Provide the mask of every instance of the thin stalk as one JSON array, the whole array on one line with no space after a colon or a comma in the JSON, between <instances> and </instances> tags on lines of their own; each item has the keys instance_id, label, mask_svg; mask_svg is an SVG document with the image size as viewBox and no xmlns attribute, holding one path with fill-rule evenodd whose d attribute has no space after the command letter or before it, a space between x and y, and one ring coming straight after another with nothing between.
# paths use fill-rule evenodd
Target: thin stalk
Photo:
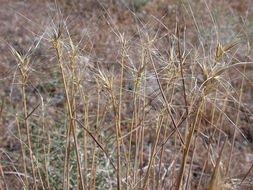
<instances>
[{"instance_id":1,"label":"thin stalk","mask_svg":"<svg viewBox=\"0 0 253 190\"><path fill-rule=\"evenodd\" d=\"M48 159L46 150L46 146L44 142L43 144L43 147L44 161L45 176L45 180L47 187L47 189L51 190L50 185L48 171L48 165L47 161ZM41 98L41 110L42 126L42 134L43 138L46 138L45 131L45 108L42 96Z\"/></svg>"},{"instance_id":2,"label":"thin stalk","mask_svg":"<svg viewBox=\"0 0 253 190\"><path fill-rule=\"evenodd\" d=\"M122 98L123 81L124 73L124 61L126 54L125 50L126 46L126 41L124 37L125 36L121 36L122 49L121 56L121 67L120 84L119 96L118 111L118 129L121 135L121 114ZM122 145L124 149L125 150L124 143L122 143ZM127 160L126 153L125 155L125 159ZM126 177L126 184L128 179ZM127 151L123 151L125 152ZM128 163L127 164L128 166Z\"/></svg>"},{"instance_id":3,"label":"thin stalk","mask_svg":"<svg viewBox=\"0 0 253 190\"><path fill-rule=\"evenodd\" d=\"M237 127L238 126L239 120L240 111L241 103L243 92L243 90L245 78L243 77L242 80L240 89L240 93L239 97L238 106L237 111L238 109L236 120L236 125ZM226 174L228 174L231 166L232 154L234 147L235 140L236 136L236 127L234 128L233 136L232 145L230 153L228 165L227 169ZM247 51L245 56L245 60L248 61L249 57L250 57L251 51L250 43L248 41L247 46ZM243 72L243 76L244 76L245 76L246 70L246 64L244 64ZM231 46L233 46L232 44Z\"/></svg>"},{"instance_id":4,"label":"thin stalk","mask_svg":"<svg viewBox=\"0 0 253 190\"><path fill-rule=\"evenodd\" d=\"M96 169L95 171L96 165L96 154L95 150L96 146L95 147L96 143L94 142L92 150L92 157L91 174L91 178L89 184L89 188L87 189L91 189L92 185L94 186L95 185ZM96 138L98 130L96 129L99 129L100 124L99 123L100 107L100 91L101 91L98 81L97 82L97 109L96 120L95 133L94 137Z\"/></svg>"},{"instance_id":5,"label":"thin stalk","mask_svg":"<svg viewBox=\"0 0 253 190\"><path fill-rule=\"evenodd\" d=\"M253 162L250 168L242 179L240 183L241 186L242 184L247 177L250 173L253 167Z\"/></svg>"},{"instance_id":6,"label":"thin stalk","mask_svg":"<svg viewBox=\"0 0 253 190\"><path fill-rule=\"evenodd\" d=\"M144 181L142 188L144 190L147 188L148 183L151 169L153 165L155 158L156 153L156 149L159 138L162 125L164 117L164 113L161 113L159 116L158 122L157 123L157 127L156 134L152 149L152 153L150 159L147 171L145 176Z\"/></svg>"},{"instance_id":7,"label":"thin stalk","mask_svg":"<svg viewBox=\"0 0 253 190\"><path fill-rule=\"evenodd\" d=\"M25 91L26 77L23 76L22 83L22 89L23 99L24 115L25 121L26 133L28 146L29 152L29 156L31 161L32 173L33 177L34 185L35 190L37 190L37 186L36 177L34 166L33 159L31 143L29 130L29 126L27 110L26 95Z\"/></svg>"},{"instance_id":8,"label":"thin stalk","mask_svg":"<svg viewBox=\"0 0 253 190\"><path fill-rule=\"evenodd\" d=\"M207 156L202 169L199 181L198 182L197 188L195 189L199 190L201 184L202 178L204 174L205 169L207 164L209 155L208 156L209 152L209 148L207 151Z\"/></svg>"},{"instance_id":9,"label":"thin stalk","mask_svg":"<svg viewBox=\"0 0 253 190\"><path fill-rule=\"evenodd\" d=\"M117 111L116 104L114 94L112 90L112 87L111 89L111 96L113 104L114 115L115 119L116 136L117 146L117 189L120 190L121 190L121 153L120 149L121 145L120 140L121 135L119 125L118 125L120 121L118 121L118 115L116 109Z\"/></svg>"},{"instance_id":10,"label":"thin stalk","mask_svg":"<svg viewBox=\"0 0 253 190\"><path fill-rule=\"evenodd\" d=\"M190 189L189 186L190 181L191 177L191 172L193 163L196 150L196 143L198 142L199 138L198 139L199 135L199 130L200 128L198 125L196 135L194 140L193 151L191 159L190 164L188 171L188 174L186 182L186 188L184 189ZM200 118L199 123L200 126L201 123L201 119L203 118Z\"/></svg>"},{"instance_id":11,"label":"thin stalk","mask_svg":"<svg viewBox=\"0 0 253 190\"><path fill-rule=\"evenodd\" d=\"M144 142L145 138L144 140L145 128L145 119L146 113L145 115L146 99L146 82L147 84L146 77L147 70L145 66L144 73L144 78L143 95L143 101L142 114L143 112L142 116L142 120L140 132L141 139L140 142L141 140L140 154L139 159L140 157L140 170L141 168L140 174L140 178L142 178L143 174L143 168L142 170L143 164L143 158ZM142 185L141 183L140 185Z\"/></svg>"},{"instance_id":12,"label":"thin stalk","mask_svg":"<svg viewBox=\"0 0 253 190\"><path fill-rule=\"evenodd\" d=\"M183 147L185 147L184 141L180 132L177 127L175 120L171 112L169 104L163 89L157 72L152 56L150 50L149 52L149 56L151 60L152 65L155 72L156 79L163 99L165 103L167 110L168 113L172 121L173 126L176 130L179 136L180 141ZM149 39L147 39L149 44L151 45L150 42L149 37L146 37Z\"/></svg>"},{"instance_id":13,"label":"thin stalk","mask_svg":"<svg viewBox=\"0 0 253 190\"><path fill-rule=\"evenodd\" d=\"M103 151L110 162L114 170L117 172L117 170L112 160L107 152L103 147L101 143L94 137L90 131L86 128L85 127L79 120L75 119L74 119L87 133L96 143L101 150Z\"/></svg>"},{"instance_id":14,"label":"thin stalk","mask_svg":"<svg viewBox=\"0 0 253 190\"><path fill-rule=\"evenodd\" d=\"M133 173L133 184L136 184L136 179L138 172L138 158L140 155L140 150L141 136L143 124L141 124L142 126L141 128L136 130L135 134L135 145L136 143L135 152L134 160ZM139 81L140 84L142 78L144 77L144 83L146 82L146 78L145 80L146 75L145 72L143 77L143 70L144 72L146 71L146 67L145 56L143 51L142 49L141 60L141 65L139 71L138 77L140 78ZM142 113L145 117L145 108L143 107L141 105L141 101L142 97L140 95L138 98L138 104L136 114L135 122L135 126L134 128L136 129L138 125L137 122L138 120L139 122L140 115L140 111L138 110L142 110ZM144 119L142 115L142 121L140 122L144 122ZM145 102L143 102L143 106L145 105ZM148 53L145 50L146 54ZM145 95L144 93L144 97L145 99ZM146 85L145 83L144 85Z\"/></svg>"},{"instance_id":15,"label":"thin stalk","mask_svg":"<svg viewBox=\"0 0 253 190\"><path fill-rule=\"evenodd\" d=\"M162 185L162 181L160 182L161 171L161 167L163 158L164 151L166 146L162 145L160 156L159 164L158 177L157 181L157 185L156 189L159 190ZM167 75L168 79L166 83L166 86L165 93L168 93L169 88L169 84L174 80L172 79L173 75L171 75L171 71L169 68L168 71ZM175 87L175 83L173 81L172 86L171 95L172 93L170 100L170 104L172 104L174 91ZM167 133L168 131L168 127L165 127L165 129L163 141L164 143L166 140ZM165 126L169 126L169 119L167 116L166 119ZM170 66L171 64L173 67L173 54L171 54ZM177 77L177 73L172 73L175 74ZM165 110L166 109L162 110L165 111Z\"/></svg>"},{"instance_id":16,"label":"thin stalk","mask_svg":"<svg viewBox=\"0 0 253 190\"><path fill-rule=\"evenodd\" d=\"M153 167L153 171L152 180L152 189L155 189L156 187L156 167ZM153 165L155 166L156 165L156 161L154 158Z\"/></svg>"},{"instance_id":17,"label":"thin stalk","mask_svg":"<svg viewBox=\"0 0 253 190\"><path fill-rule=\"evenodd\" d=\"M36 166L38 173L41 186L42 190L46 190L45 189L42 178L40 170L38 161L34 155L33 159L34 158L36 165Z\"/></svg>"},{"instance_id":18,"label":"thin stalk","mask_svg":"<svg viewBox=\"0 0 253 190\"><path fill-rule=\"evenodd\" d=\"M140 155L140 148L141 132L141 128L136 129L138 130L135 130L135 145L136 143L135 152L134 158L133 175L133 184L136 184L137 177L138 171L138 164L139 159L138 159ZM139 103L138 107L139 109L137 110L141 110L141 98L143 97L139 96L138 104ZM138 116L137 117L139 121L139 116L140 112L138 112ZM137 124L135 128L135 129L137 128Z\"/></svg>"},{"instance_id":19,"label":"thin stalk","mask_svg":"<svg viewBox=\"0 0 253 190\"><path fill-rule=\"evenodd\" d=\"M121 150L120 152L121 146L121 133L118 123L119 125L118 114L118 108L116 104L116 101L115 96L113 90L113 77L108 78L100 69L98 77L103 81L105 89L107 90L109 94L111 99L111 103L113 108L113 111L115 123L116 140L117 146L117 189L120 190L121 188ZM124 146L123 147L124 149Z\"/></svg>"},{"instance_id":20,"label":"thin stalk","mask_svg":"<svg viewBox=\"0 0 253 190\"><path fill-rule=\"evenodd\" d=\"M7 190L8 190L8 188L7 183L5 178L4 171L3 171L1 163L0 164L0 174L2 178L4 185L4 189ZM0 188L2 186L1 184Z\"/></svg>"},{"instance_id":21,"label":"thin stalk","mask_svg":"<svg viewBox=\"0 0 253 190\"><path fill-rule=\"evenodd\" d=\"M237 111L238 109L237 114L236 121L235 125L238 126L240 118L240 112L241 104L243 93L243 91L245 79L246 78L242 77L242 80L240 89L240 93L238 102ZM227 175L230 171L229 172L231 165L232 157L233 157L232 155L234 148L235 141L236 135L237 130L236 127L234 127L233 136L231 148L229 156L228 166L227 167L227 173L226 171ZM243 77L244 75L245 77L246 69L246 64L244 64L243 71Z\"/></svg>"},{"instance_id":22,"label":"thin stalk","mask_svg":"<svg viewBox=\"0 0 253 190\"><path fill-rule=\"evenodd\" d=\"M64 178L66 174L67 177L67 190L71 189L70 188L69 185L70 187L70 176L69 172L70 164L70 146L71 146L70 142L72 130L71 127L71 122L69 121L67 128L66 136L67 138L65 144L65 154L64 161L66 165L63 166L67 167L65 169L65 171Z\"/></svg>"},{"instance_id":23,"label":"thin stalk","mask_svg":"<svg viewBox=\"0 0 253 190\"><path fill-rule=\"evenodd\" d=\"M25 87L27 82L28 74L27 75L28 71L29 57L22 58L20 54L13 48L12 47L12 51L13 53L16 57L18 61L19 62L17 62L20 73L22 77L22 90L23 108L23 112L25 123L26 132L29 155L30 161L31 161L32 173L33 177L34 185L35 190L37 190L36 174L35 172L33 160L32 150L30 137L29 128L28 113L27 109L26 96Z\"/></svg>"},{"instance_id":24,"label":"thin stalk","mask_svg":"<svg viewBox=\"0 0 253 190\"><path fill-rule=\"evenodd\" d=\"M176 68L174 63L173 52L171 49L171 64L174 65L175 73L172 77L172 86L171 95L172 93L170 100L170 106L173 102L174 95L173 97L173 95L175 91L176 87L176 80L178 77L179 73L179 69ZM176 163L177 157L177 141L178 135L175 135L174 140L174 142L173 161ZM173 182L171 183L176 183L172 181L175 175L176 168L176 164L175 165L174 163L172 170L172 175L170 176L174 176L173 177L171 181ZM176 132L176 128L174 128L174 132ZM179 124L182 125L179 122L178 127L179 125ZM166 141L168 141L168 136L167 139ZM187 131L187 126L186 129ZM170 138L170 135L169 136Z\"/></svg>"},{"instance_id":25,"label":"thin stalk","mask_svg":"<svg viewBox=\"0 0 253 190\"><path fill-rule=\"evenodd\" d=\"M87 134L87 133L84 129L83 132L83 149L84 153L83 157L84 163L84 183L87 184L88 182L88 159L87 155L88 157L87 150L87 139L88 141ZM83 114L84 120L84 125L87 126L88 130L89 130L88 114L89 110L88 109L88 102L85 98L85 96L82 90L81 92L83 104L84 116Z\"/></svg>"},{"instance_id":26,"label":"thin stalk","mask_svg":"<svg viewBox=\"0 0 253 190\"><path fill-rule=\"evenodd\" d=\"M198 104L196 113L194 119L193 124L191 128L190 132L187 138L186 147L184 150L183 156L179 172L178 177L176 183L176 190L180 190L184 174L185 166L187 161L188 155L190 148L193 136L196 126L199 114L204 100L204 97L202 96Z\"/></svg>"},{"instance_id":27,"label":"thin stalk","mask_svg":"<svg viewBox=\"0 0 253 190\"><path fill-rule=\"evenodd\" d=\"M230 90L226 89L226 94L224 102L223 100L223 105L222 110L221 110L218 118L216 124L216 126L220 125L222 127L220 127L222 131L223 126L224 118L223 116L222 118L223 112L224 114L227 107L228 98L229 92L229 91ZM219 133L218 139L217 148L220 146L221 134L220 130ZM215 129L216 131L216 128ZM213 136L214 138L214 135Z\"/></svg>"},{"instance_id":28,"label":"thin stalk","mask_svg":"<svg viewBox=\"0 0 253 190\"><path fill-rule=\"evenodd\" d=\"M178 46L178 54L180 65L180 70L181 74L182 82L184 97L185 105L186 113L188 116L188 106L186 93L185 82L184 78L183 65L183 61L181 53L180 41L180 37L179 28L177 24L177 30Z\"/></svg>"},{"instance_id":29,"label":"thin stalk","mask_svg":"<svg viewBox=\"0 0 253 190\"><path fill-rule=\"evenodd\" d=\"M157 178L158 178L157 180L157 184L156 188L152 188L155 189L159 190L161 185L160 179L161 177L161 169L163 158L165 147L166 146L162 146L161 151L159 158L160 158L159 161L159 166ZM166 139L168 129L167 127L165 127L164 131L165 130L163 138L163 143ZM169 120L167 116L166 119L165 126L167 126L168 126L169 122Z\"/></svg>"},{"instance_id":30,"label":"thin stalk","mask_svg":"<svg viewBox=\"0 0 253 190\"><path fill-rule=\"evenodd\" d=\"M198 54L196 50L195 52L191 72L190 87L190 89L193 89L195 85L195 79L194 81L195 77L194 74L197 75L194 73L196 69L195 70L197 63L196 65L196 60L198 56ZM187 110L192 110L194 103L194 92L190 92L192 93L189 96L189 109ZM189 135L189 125L190 127L189 122L190 122L187 116L186 123L185 132L184 136L184 140L188 139L187 138L188 133Z\"/></svg>"},{"instance_id":31,"label":"thin stalk","mask_svg":"<svg viewBox=\"0 0 253 190\"><path fill-rule=\"evenodd\" d=\"M214 122L215 113L216 109L216 104L218 93L218 89L216 89L215 93L215 97L213 105L215 106L212 106L212 112L211 123L211 127ZM215 135L216 129L215 127L214 130L213 137Z\"/></svg>"},{"instance_id":32,"label":"thin stalk","mask_svg":"<svg viewBox=\"0 0 253 190\"><path fill-rule=\"evenodd\" d=\"M25 155L25 151L24 149L22 140L21 135L20 127L18 118L16 115L16 122L18 129L19 143L20 143L22 158L23 167L25 176L24 175L25 180L25 184L28 189L29 184L28 181L28 180L27 176L28 178L26 166Z\"/></svg>"},{"instance_id":33,"label":"thin stalk","mask_svg":"<svg viewBox=\"0 0 253 190\"><path fill-rule=\"evenodd\" d=\"M78 168L81 185L81 189L84 190L84 188L85 190L83 181L81 165L79 156L78 143L77 139L75 122L74 121L72 111L70 100L68 93L68 89L64 72L62 62L62 54L60 38L60 30L58 36L55 36L55 40L53 44L55 48L57 54L57 58L61 73L63 83L65 92L66 99L68 110L68 114L70 118L71 129L72 129L74 141L75 149L77 160L77 166Z\"/></svg>"},{"instance_id":34,"label":"thin stalk","mask_svg":"<svg viewBox=\"0 0 253 190\"><path fill-rule=\"evenodd\" d=\"M137 94L138 94L137 92L139 87L140 77L141 72L138 71L137 74L135 82L134 90L133 95L134 95L133 100L133 110L131 122L130 133L130 137L128 147L128 154L127 163L128 163L126 171L126 183L128 183L128 179L130 171L130 167L131 151L132 142L133 134L133 130L135 127L137 115Z\"/></svg>"},{"instance_id":35,"label":"thin stalk","mask_svg":"<svg viewBox=\"0 0 253 190\"><path fill-rule=\"evenodd\" d=\"M222 157L222 155L224 151L225 146L227 142L227 138L228 140L227 135L225 141L223 144L221 151L220 151L218 159L217 159L215 167L213 172L212 175L209 185L208 190L212 190L221 189L219 188L220 186L218 182L221 180L224 180L219 178L223 178L221 177L220 176L220 165Z\"/></svg>"},{"instance_id":36,"label":"thin stalk","mask_svg":"<svg viewBox=\"0 0 253 190\"><path fill-rule=\"evenodd\" d=\"M76 118L76 112L73 110L76 110L76 96L78 89L80 81L80 71L77 75L75 71L76 67L76 61L75 61L77 53L76 48L75 48L71 39L69 35L69 37L70 50L69 56L70 60L71 74L71 109L73 113L72 113L74 118ZM79 179L77 176L76 182L76 186L79 187ZM77 164L77 174L79 169L78 165Z\"/></svg>"},{"instance_id":37,"label":"thin stalk","mask_svg":"<svg viewBox=\"0 0 253 190\"><path fill-rule=\"evenodd\" d=\"M2 127L2 115L4 108L4 104L5 102L3 97L2 99L0 111L0 127Z\"/></svg>"}]
</instances>

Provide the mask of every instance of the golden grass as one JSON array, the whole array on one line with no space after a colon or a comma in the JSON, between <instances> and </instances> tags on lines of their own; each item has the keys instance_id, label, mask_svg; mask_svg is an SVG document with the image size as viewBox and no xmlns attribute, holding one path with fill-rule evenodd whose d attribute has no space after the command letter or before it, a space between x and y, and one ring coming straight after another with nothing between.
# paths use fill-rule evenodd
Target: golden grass
<instances>
[{"instance_id":1,"label":"golden grass","mask_svg":"<svg viewBox=\"0 0 253 190\"><path fill-rule=\"evenodd\" d=\"M109 11L100 4L106 13L109 27L117 41L112 48L101 38L106 56L113 57L114 63L99 59L99 52L87 60L87 48L83 43L88 44L88 40L77 41L63 20L57 27L52 19L52 28L46 30L43 34L48 49L52 50L48 56L55 71L45 70L45 80L50 81L50 71L54 73L60 80L54 87L55 91L63 93L64 101L51 106L49 95L32 84L33 71L36 72L36 65L32 65L32 56L31 49L24 55L11 46L11 50L16 60L16 66L19 71L20 89L22 97L22 117L15 109L16 136L20 145L20 159L17 166L18 171L23 174L18 177L23 189L86 189L90 190L97 189L206 189L210 190L235 189L246 187L252 188L253 184L245 184L245 180L250 174L252 166L245 169L246 173L238 171L243 177L236 177L235 156L244 145L238 143L243 140L250 144L250 140L242 131L242 109L249 109L244 97L246 92L247 70L252 67L250 42L242 43L249 40L242 37L238 40L230 39L226 41L220 38L221 34L217 27L215 18L210 13L215 35L201 33L201 28L197 23L197 19L188 2L182 6L190 14L197 29L197 42L193 45L187 34L181 21L176 23L175 32L170 31L163 23L162 18L156 19L159 30L145 26L137 30L136 36L125 34L112 22ZM1 180L0 188L11 189L5 170L1 162L0 167ZM35 95L40 103L32 104L30 88L35 89ZM232 79L236 68L241 77ZM147 1L143 6L147 6L153 2ZM138 20L137 14L133 12L134 18ZM0 117L2 119L3 102ZM244 52L236 52L244 48ZM203 39L211 41L203 42Z\"/></svg>"}]
</instances>

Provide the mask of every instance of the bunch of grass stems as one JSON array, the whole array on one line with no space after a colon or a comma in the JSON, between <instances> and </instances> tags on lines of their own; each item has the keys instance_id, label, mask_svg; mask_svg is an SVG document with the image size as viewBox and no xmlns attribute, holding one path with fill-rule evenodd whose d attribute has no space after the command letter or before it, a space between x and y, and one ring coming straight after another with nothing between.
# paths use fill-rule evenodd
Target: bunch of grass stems
<instances>
[{"instance_id":1,"label":"bunch of grass stems","mask_svg":"<svg viewBox=\"0 0 253 190\"><path fill-rule=\"evenodd\" d=\"M229 89L226 89L223 105L218 115L218 119L214 119L219 110L216 105L219 93L219 88L222 83L222 78L231 66L227 65L221 67L217 66L225 54L237 44L232 43L226 46L217 43L215 62L211 68L205 62L201 64L203 81L199 88L198 92L194 91L195 70L198 66L194 59L190 75L185 73L186 55L182 53L180 34L178 28L176 34L177 46L171 47L170 56L166 66L167 70L166 76L162 80L157 68L156 55L153 51L155 47L154 43L155 39L151 40L147 33L140 47L140 64L133 69L132 111L128 129L122 129L122 108L125 95L123 84L126 76L129 47L124 35L118 34L121 46L120 75L118 86L116 84L114 73L108 74L98 67L95 74L96 94L97 103L95 129L90 126L89 105L89 98L82 84L82 75L77 62L79 52L78 45L74 45L68 33L67 40L63 39L63 28L59 27L52 37L52 45L56 53L57 62L61 76L62 85L65 93L65 102L67 109L67 124L65 136L65 148L62 179L62 189L71 189L71 175L70 170L72 166L70 160L71 145L74 141L76 165L76 172L75 187L82 189L100 189L96 182L99 165L98 157L102 151L108 161L113 171L111 178L115 177L115 185L110 184L110 188L123 189L162 189L169 178L169 189L189 189L192 172L193 162L196 155L197 144L200 138L202 121L206 120L204 115L206 102L210 94L215 94L214 103L212 107L208 141L206 151L207 155L197 185L197 190L202 188L205 169L212 156L210 151L214 137L218 136L217 145L218 155L216 156L209 182L205 187L210 190L219 189L225 184L225 179L230 178L232 155L239 122L239 111L237 115L230 150L229 161L224 163L223 154L226 147L228 138L223 129L218 127L222 125L229 96ZM51 139L50 134L45 132L45 105L41 96L41 104L31 110L28 114L26 88L29 75L29 56L21 56L16 50L11 49L17 60L17 65L20 73L23 105L23 117L17 115L16 120L20 142L24 176L22 180L25 189L54 189L50 183L49 159L50 155ZM154 135L151 143L152 149L148 156L145 151L147 144L145 140L147 126L146 122L148 113L147 108L150 102L147 95L147 80L151 68L156 81L162 104L155 124ZM33 144L30 138L30 131L29 118L40 105L41 111L41 120L43 143L43 155L38 155L43 158L41 163L32 150ZM112 109L114 122L112 131L115 135L116 153L111 154L103 142L103 124L106 113ZM167 142L172 139L174 143L170 173L162 173ZM180 87L184 110L179 118L174 114L175 110L172 105L176 98L174 94L178 84ZM244 82L244 77L241 82L237 109L241 110ZM77 109L77 97L83 107L83 117L78 119ZM106 93L109 100L108 105L102 110L102 93ZM26 130L26 142L23 141L19 122L23 122ZM246 62L250 54L250 46L247 46ZM77 134L82 129L82 140ZM148 162L145 169L143 165L146 158ZM30 173L32 174L32 181L27 179ZM246 71L245 63L242 75L244 76ZM29 165L27 161L27 149L29 158ZM1 165L0 166L2 177L4 177ZM9 188L5 182L5 189ZM67 46L68 51L64 50ZM65 63L67 57L68 63Z\"/></svg>"}]
</instances>

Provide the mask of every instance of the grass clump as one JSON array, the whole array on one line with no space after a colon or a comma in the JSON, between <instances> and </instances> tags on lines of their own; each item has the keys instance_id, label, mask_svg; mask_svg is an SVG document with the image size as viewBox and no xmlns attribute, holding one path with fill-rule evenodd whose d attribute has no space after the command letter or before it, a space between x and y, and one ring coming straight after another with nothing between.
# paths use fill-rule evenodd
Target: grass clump
<instances>
[{"instance_id":1,"label":"grass clump","mask_svg":"<svg viewBox=\"0 0 253 190\"><path fill-rule=\"evenodd\" d=\"M17 86L21 103L12 109L16 131L12 132L19 146L17 150L1 155L1 159L8 160L0 164L1 188L13 189L8 175L14 175L18 184L24 189L186 189L238 189L253 186L246 181L251 175L252 166L242 155L253 155L249 148L252 142L248 121L241 119L244 112L253 116L246 98L250 89L246 84L253 84L248 77L248 70L252 70L250 39L245 35L237 36L236 40L222 33L218 26L218 21L206 2L205 6L212 22L207 29L215 32L206 34L205 28L192 8L202 5L182 1L180 12L176 14L179 20L175 20L176 25L170 29L164 24L167 12L162 18L142 19L142 9L148 11L151 5L160 10L159 2L154 5L152 1L133 1L133 5L138 13L124 8L124 3L116 5L133 14L136 27L134 31L121 32L122 28L114 22L113 5L101 2L88 5L102 8L96 10L99 18L105 18L106 26L96 19L99 27L107 27L93 35L87 31L80 31L76 22L74 26L63 19L52 19L43 30L41 41L24 55L11 46L11 51L17 61L15 67L19 72L13 80L18 81ZM45 54L43 66L34 64L36 48L42 48ZM68 8L68 14L81 15L82 3L75 2L79 9L72 13ZM236 159L243 159L248 167L238 166ZM15 164L11 159L14 151L19 155ZM0 115L1 119L5 110L3 101ZM184 28L190 26L188 18L192 19L192 27L186 30ZM237 155L242 149L246 150L239 157ZM123 14L119 20L124 21ZM59 10L58 17L63 14ZM242 124L249 127L243 129ZM36 70L41 70L40 76ZM81 37L75 33L82 33ZM248 130L248 137L244 132ZM185 17L185 23L181 20Z\"/></svg>"}]
</instances>

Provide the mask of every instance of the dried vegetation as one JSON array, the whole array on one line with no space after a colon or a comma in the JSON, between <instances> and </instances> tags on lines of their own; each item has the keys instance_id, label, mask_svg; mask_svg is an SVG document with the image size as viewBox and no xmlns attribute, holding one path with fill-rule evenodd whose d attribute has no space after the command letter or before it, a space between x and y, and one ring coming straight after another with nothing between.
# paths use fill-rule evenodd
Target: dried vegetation
<instances>
[{"instance_id":1,"label":"dried vegetation","mask_svg":"<svg viewBox=\"0 0 253 190\"><path fill-rule=\"evenodd\" d=\"M0 17L0 104L0 136L0 189L154 189L201 189L216 190L253 188L253 106L253 70L252 53L253 25L252 2L231 0L216 1L164 0L98 1L88 0L30 1L13 1L1 0Z\"/></svg>"}]
</instances>

